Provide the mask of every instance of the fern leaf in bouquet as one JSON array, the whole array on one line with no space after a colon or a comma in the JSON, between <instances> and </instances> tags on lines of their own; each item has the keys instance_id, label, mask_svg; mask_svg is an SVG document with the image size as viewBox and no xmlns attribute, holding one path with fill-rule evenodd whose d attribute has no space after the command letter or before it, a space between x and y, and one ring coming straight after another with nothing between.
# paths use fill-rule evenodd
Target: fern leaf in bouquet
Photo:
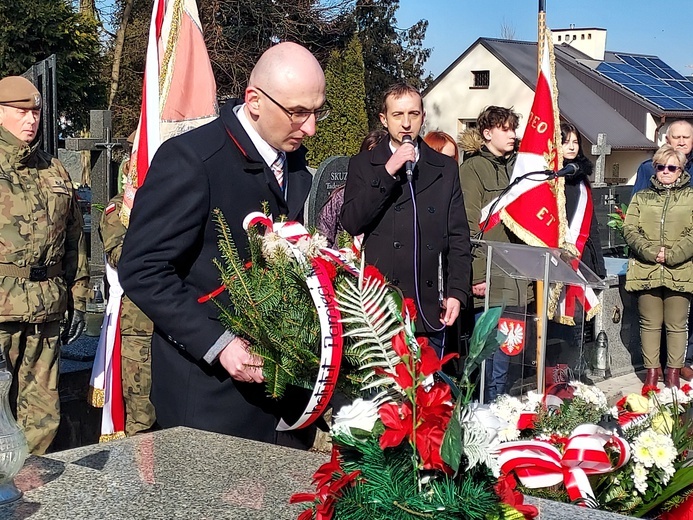
<instances>
[{"instance_id":1,"label":"fern leaf in bouquet","mask_svg":"<svg viewBox=\"0 0 693 520\"><path fill-rule=\"evenodd\" d=\"M336 297L341 312L345 338L356 338L345 348L345 355L363 373L361 380L362 392L378 388L382 397L395 383L391 377L376 372L376 367L392 372L399 359L391 347L391 341L403 328L400 311L391 312L396 303L392 295L393 290L375 278L366 278L360 287L356 279L345 278L337 288Z\"/></svg>"}]
</instances>

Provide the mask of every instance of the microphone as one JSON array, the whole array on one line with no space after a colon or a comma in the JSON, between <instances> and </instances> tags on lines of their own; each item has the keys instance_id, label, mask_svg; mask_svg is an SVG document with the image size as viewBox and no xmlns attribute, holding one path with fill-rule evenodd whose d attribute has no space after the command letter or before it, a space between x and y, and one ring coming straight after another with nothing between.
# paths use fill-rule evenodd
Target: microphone
<instances>
[{"instance_id":1,"label":"microphone","mask_svg":"<svg viewBox=\"0 0 693 520\"><path fill-rule=\"evenodd\" d=\"M570 177L574 175L578 172L580 168L578 164L574 163L569 163L560 170L553 173L554 178L566 177Z\"/></svg>"},{"instance_id":2,"label":"microphone","mask_svg":"<svg viewBox=\"0 0 693 520\"><path fill-rule=\"evenodd\" d=\"M405 166L406 178L408 183L412 183L413 179L413 172L414 164L410 161L406 161ZM404 143L413 143L411 136L405 134L402 141Z\"/></svg>"}]
</instances>

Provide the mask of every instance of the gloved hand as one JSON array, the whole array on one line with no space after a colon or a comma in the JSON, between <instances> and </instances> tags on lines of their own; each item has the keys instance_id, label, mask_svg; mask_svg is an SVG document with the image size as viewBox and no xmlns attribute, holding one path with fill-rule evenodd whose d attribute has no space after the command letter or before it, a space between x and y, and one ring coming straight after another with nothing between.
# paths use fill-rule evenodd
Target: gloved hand
<instances>
[{"instance_id":1,"label":"gloved hand","mask_svg":"<svg viewBox=\"0 0 693 520\"><path fill-rule=\"evenodd\" d=\"M64 343L69 344L76 340L83 332L86 326L86 317L84 311L77 310L73 310L69 326L63 334Z\"/></svg>"}]
</instances>

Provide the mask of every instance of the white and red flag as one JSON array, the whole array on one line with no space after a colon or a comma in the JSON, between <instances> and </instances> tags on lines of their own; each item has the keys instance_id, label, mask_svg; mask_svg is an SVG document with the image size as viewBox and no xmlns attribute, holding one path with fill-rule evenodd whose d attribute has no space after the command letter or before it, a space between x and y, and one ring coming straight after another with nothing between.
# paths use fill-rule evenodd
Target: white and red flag
<instances>
[{"instance_id":1,"label":"white and red flag","mask_svg":"<svg viewBox=\"0 0 693 520\"><path fill-rule=\"evenodd\" d=\"M195 0L154 0L148 42L140 117L133 147L120 217L127 227L136 191L145 180L151 161L163 141L214 120L218 115L216 84L207 50ZM111 287L108 304L91 378L92 404L103 407L101 441L124 437L125 416L120 369L120 333L119 322L122 290L115 272L108 279Z\"/></svg>"},{"instance_id":2,"label":"white and red flag","mask_svg":"<svg viewBox=\"0 0 693 520\"><path fill-rule=\"evenodd\" d=\"M553 179L542 173L548 170L557 171L559 167L557 145L560 141L554 76L551 65L550 56L551 34L546 29L541 46L541 66L535 91L535 97L518 153L510 181L511 187L507 193L482 209L480 227L490 229L501 221L524 242L530 245L548 247L559 247L562 239L562 232L565 228L565 199L562 179ZM527 176L533 171L537 174Z\"/></svg>"},{"instance_id":3,"label":"white and red flag","mask_svg":"<svg viewBox=\"0 0 693 520\"><path fill-rule=\"evenodd\" d=\"M542 172L559 170L562 160L559 148L561 141L555 72L552 61L552 40L550 31L544 28L540 42L541 64L532 107L518 153L510 181L510 188L506 194L482 209L480 228L490 229L501 221L519 238L528 245L566 249L581 258L589 231L593 211L591 193L584 183L579 184L580 194L577 211L570 223L566 217L565 182L563 178L552 178ZM598 300L592 288L579 286L563 286L557 304L556 318L561 322L573 324L577 301L582 305L589 319L597 311ZM574 261L572 266L580 275L579 262ZM552 291L554 304L559 294ZM550 312L555 305L549 305Z\"/></svg>"},{"instance_id":4,"label":"white and red flag","mask_svg":"<svg viewBox=\"0 0 693 520\"><path fill-rule=\"evenodd\" d=\"M168 139L209 122L218 116L218 106L216 96L216 86L195 0L154 0L148 43L140 118L131 155L131 167L126 184L121 219L127 227L136 189L144 182L150 163L161 143Z\"/></svg>"}]
</instances>

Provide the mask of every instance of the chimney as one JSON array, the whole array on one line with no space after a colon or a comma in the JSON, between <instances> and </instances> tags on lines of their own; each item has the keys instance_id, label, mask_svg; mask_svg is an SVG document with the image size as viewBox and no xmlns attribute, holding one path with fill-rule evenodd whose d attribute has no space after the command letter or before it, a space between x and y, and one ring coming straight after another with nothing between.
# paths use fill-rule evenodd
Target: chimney
<instances>
[{"instance_id":1,"label":"chimney","mask_svg":"<svg viewBox=\"0 0 693 520\"><path fill-rule=\"evenodd\" d=\"M606 29L596 28L576 28L574 24L570 24L568 29L564 29L552 30L552 33L554 45L566 44L576 49L590 57L592 59L602 61L604 58L606 47L606 39L607 33Z\"/></svg>"}]
</instances>

